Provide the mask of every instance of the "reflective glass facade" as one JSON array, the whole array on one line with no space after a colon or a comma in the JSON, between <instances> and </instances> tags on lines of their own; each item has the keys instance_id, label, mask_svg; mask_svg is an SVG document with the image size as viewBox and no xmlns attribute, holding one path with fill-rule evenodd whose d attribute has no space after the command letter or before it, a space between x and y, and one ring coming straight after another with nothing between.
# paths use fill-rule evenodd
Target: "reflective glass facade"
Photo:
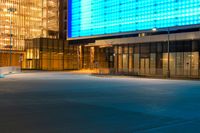
<instances>
[{"instance_id":1,"label":"reflective glass facade","mask_svg":"<svg viewBox=\"0 0 200 133\"><path fill-rule=\"evenodd\" d=\"M23 56L24 60L23 59L24 62L26 57L24 53L25 51L25 43L28 38L28 40L30 39L43 37L48 38L57 38L59 37L58 33L59 29L59 0L0 0L0 67L3 66L7 66L11 65L18 66L20 58ZM14 11L13 12L9 12L8 8L9 9L13 9ZM34 51L31 49L29 49L29 51ZM11 50L12 52L9 51Z\"/></svg>"},{"instance_id":2,"label":"reflective glass facade","mask_svg":"<svg viewBox=\"0 0 200 133\"><path fill-rule=\"evenodd\" d=\"M78 47L76 46L69 46L65 40L58 39L42 38L38 38L36 39L26 40L26 43L25 48L27 52L26 53L26 62L25 60L26 69L34 70L49 70L53 71L62 70L66 70L78 69L78 63L80 62L77 62L78 58L78 54L77 53Z\"/></svg>"},{"instance_id":3,"label":"reflective glass facade","mask_svg":"<svg viewBox=\"0 0 200 133\"><path fill-rule=\"evenodd\" d=\"M27 0L0 0L0 50L10 50L11 44L12 46L12 50L21 51L25 50L24 49L24 40L27 39L39 37L41 36L42 16L42 2L39 0L25 1ZM16 11L12 12L8 12L8 8L12 8ZM10 36L12 33L12 43L10 43ZM12 25L11 23L12 20Z\"/></svg>"},{"instance_id":4,"label":"reflective glass facade","mask_svg":"<svg viewBox=\"0 0 200 133\"><path fill-rule=\"evenodd\" d=\"M108 34L128 32L132 31L149 30L155 27L158 28L164 28L178 26L184 26L196 24L200 24L200 7L199 0L68 0L69 8L68 34L68 38L75 38L80 37L101 35Z\"/></svg>"},{"instance_id":5,"label":"reflective glass facade","mask_svg":"<svg viewBox=\"0 0 200 133\"><path fill-rule=\"evenodd\" d=\"M169 66L170 76L171 77L200 78L200 40L189 40L187 41L174 41L170 42L169 51L169 63L168 60L168 49L167 42L163 42L145 43L140 44L118 45L114 46L115 57L114 61L115 61L115 70L117 74L123 74L139 76L151 76L166 77L167 75L168 66Z\"/></svg>"}]
</instances>

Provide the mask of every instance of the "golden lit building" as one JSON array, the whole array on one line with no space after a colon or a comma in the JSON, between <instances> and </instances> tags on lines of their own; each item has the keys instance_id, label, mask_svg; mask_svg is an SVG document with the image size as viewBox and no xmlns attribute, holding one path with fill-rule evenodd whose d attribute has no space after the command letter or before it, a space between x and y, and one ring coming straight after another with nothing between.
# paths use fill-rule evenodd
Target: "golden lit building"
<instances>
[{"instance_id":1,"label":"golden lit building","mask_svg":"<svg viewBox=\"0 0 200 133\"><path fill-rule=\"evenodd\" d=\"M25 48L25 44L26 40L30 40L36 38L53 38L55 39L59 37L59 0L0 0L0 66L19 65L20 65L20 60L26 60ZM23 61L23 66L25 66L27 62ZM12 61L12 63L10 63L10 58ZM8 10L12 8L12 11ZM32 50L27 50L30 51ZM12 55L11 57L9 56Z\"/></svg>"}]
</instances>

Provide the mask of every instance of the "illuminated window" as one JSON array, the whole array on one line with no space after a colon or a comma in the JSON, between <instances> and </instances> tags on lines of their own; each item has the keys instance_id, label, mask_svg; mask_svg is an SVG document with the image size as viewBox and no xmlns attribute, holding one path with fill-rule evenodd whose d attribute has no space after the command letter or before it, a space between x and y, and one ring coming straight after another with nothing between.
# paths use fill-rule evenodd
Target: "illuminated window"
<instances>
[{"instance_id":1,"label":"illuminated window","mask_svg":"<svg viewBox=\"0 0 200 133\"><path fill-rule=\"evenodd\" d=\"M142 30L149 30L155 27L158 28L163 28L177 26L183 26L196 24L200 24L200 7L199 0L69 0L69 19L68 28L69 30L68 37L71 38L89 36L109 34Z\"/></svg>"}]
</instances>

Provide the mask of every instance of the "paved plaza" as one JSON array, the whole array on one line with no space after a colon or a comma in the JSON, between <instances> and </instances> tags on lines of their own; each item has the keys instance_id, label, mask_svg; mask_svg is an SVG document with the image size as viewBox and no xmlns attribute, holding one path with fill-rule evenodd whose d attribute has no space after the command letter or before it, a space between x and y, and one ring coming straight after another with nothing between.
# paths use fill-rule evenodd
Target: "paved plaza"
<instances>
[{"instance_id":1,"label":"paved plaza","mask_svg":"<svg viewBox=\"0 0 200 133\"><path fill-rule=\"evenodd\" d=\"M200 133L200 81L174 80L152 79L148 79L129 77L99 77L83 74L64 72L32 72L28 73L25 73L10 75L0 79L0 133Z\"/></svg>"}]
</instances>

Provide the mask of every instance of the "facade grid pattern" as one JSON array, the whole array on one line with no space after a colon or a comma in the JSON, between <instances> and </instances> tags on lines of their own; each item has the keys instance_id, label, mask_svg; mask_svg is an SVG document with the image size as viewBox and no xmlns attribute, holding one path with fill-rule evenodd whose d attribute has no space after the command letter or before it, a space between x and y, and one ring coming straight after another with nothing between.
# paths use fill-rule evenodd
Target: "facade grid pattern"
<instances>
[{"instance_id":1,"label":"facade grid pattern","mask_svg":"<svg viewBox=\"0 0 200 133\"><path fill-rule=\"evenodd\" d=\"M165 28L177 26L177 27L181 26L185 26L197 24L200 24L200 9L199 0L148 0L89 0L70 0L69 7L68 5L69 11L69 22L68 26L69 30L68 35L69 38L73 38L91 36L126 32L146 30L150 30L153 28Z\"/></svg>"}]
</instances>

